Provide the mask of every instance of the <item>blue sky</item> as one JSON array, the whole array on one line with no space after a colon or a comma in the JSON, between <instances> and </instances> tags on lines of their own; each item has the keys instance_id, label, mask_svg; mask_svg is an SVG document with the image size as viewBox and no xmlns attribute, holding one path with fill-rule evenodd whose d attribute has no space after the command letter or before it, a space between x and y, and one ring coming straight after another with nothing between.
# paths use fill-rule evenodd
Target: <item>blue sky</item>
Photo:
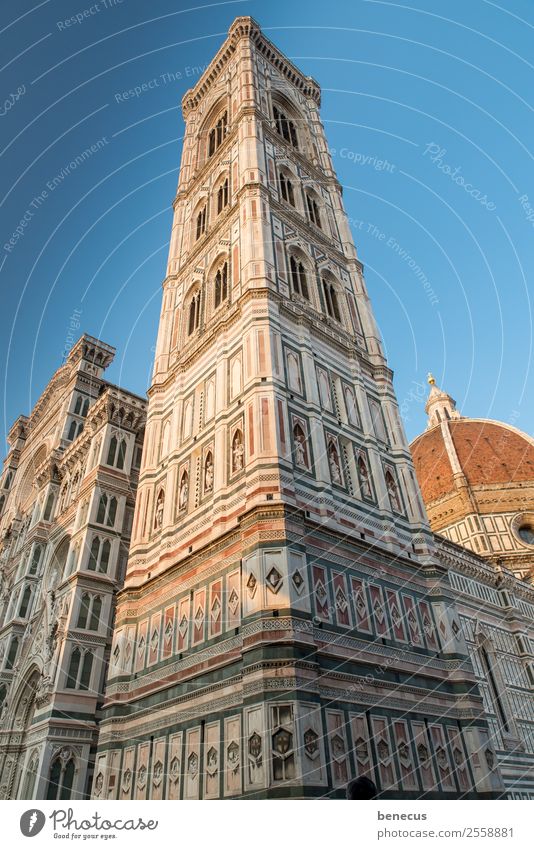
<instances>
[{"instance_id":1,"label":"blue sky","mask_svg":"<svg viewBox=\"0 0 534 849\"><path fill-rule=\"evenodd\" d=\"M0 278L2 297L0 316L1 438L19 413L28 413L62 358L71 316L78 310L82 329L116 346L117 356L107 378L143 394L150 378L183 130L180 101L218 49L234 16L250 14L258 20L268 37L322 87L322 115L377 320L384 340L408 437L412 438L425 427L426 373L432 370L466 415L497 418L534 433L531 294L534 263L534 118L532 49L534 6L529 0L451 2L354 0L347 2L235 2L194 4L175 0L69 0L23 0L2 6L0 25L2 100L0 111ZM68 164L92 144L96 150L77 168ZM122 92L146 84L140 96L124 99Z\"/></svg>"}]
</instances>

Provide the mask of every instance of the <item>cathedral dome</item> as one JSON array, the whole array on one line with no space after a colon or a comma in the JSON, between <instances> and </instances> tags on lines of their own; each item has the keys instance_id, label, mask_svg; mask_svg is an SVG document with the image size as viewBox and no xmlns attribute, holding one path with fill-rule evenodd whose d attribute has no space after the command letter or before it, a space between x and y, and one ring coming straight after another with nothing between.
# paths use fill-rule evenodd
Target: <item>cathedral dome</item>
<instances>
[{"instance_id":1,"label":"cathedral dome","mask_svg":"<svg viewBox=\"0 0 534 849\"><path fill-rule=\"evenodd\" d=\"M451 396L439 389L430 374L431 391L425 408L429 416L427 429L411 443L411 448L415 469L432 528L453 540L486 555L532 556L534 549L534 439L510 425L491 420L462 417Z\"/></svg>"}]
</instances>

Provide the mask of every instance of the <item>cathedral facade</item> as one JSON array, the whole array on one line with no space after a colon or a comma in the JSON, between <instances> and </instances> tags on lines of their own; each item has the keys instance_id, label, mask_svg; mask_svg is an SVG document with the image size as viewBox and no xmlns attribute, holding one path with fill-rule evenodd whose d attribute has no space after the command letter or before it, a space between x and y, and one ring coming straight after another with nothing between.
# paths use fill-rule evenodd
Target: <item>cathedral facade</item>
<instances>
[{"instance_id":1,"label":"cathedral facade","mask_svg":"<svg viewBox=\"0 0 534 849\"><path fill-rule=\"evenodd\" d=\"M28 416L19 416L8 434L9 449L0 480L0 706L0 796L4 799L87 799L90 790L97 737L97 724L111 642L115 592L124 579L144 430L146 400L106 382L102 374L114 357L113 348L85 334L74 346Z\"/></svg>"},{"instance_id":2,"label":"cathedral facade","mask_svg":"<svg viewBox=\"0 0 534 849\"><path fill-rule=\"evenodd\" d=\"M351 776L372 776L384 797L493 797L505 792L491 733L448 576L448 552L440 551L427 520L387 367L319 115L320 87L288 61L249 18L237 18L211 65L182 102L186 126L153 376L149 396L146 436L125 586L120 592L93 785L94 799L320 798L342 796Z\"/></svg>"}]
</instances>

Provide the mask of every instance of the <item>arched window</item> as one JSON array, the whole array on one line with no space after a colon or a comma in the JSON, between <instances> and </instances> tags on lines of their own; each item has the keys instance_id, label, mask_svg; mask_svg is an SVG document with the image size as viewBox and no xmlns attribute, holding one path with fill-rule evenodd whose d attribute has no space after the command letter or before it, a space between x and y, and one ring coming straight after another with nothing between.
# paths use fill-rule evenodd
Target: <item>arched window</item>
<instances>
[{"instance_id":1,"label":"arched window","mask_svg":"<svg viewBox=\"0 0 534 849\"><path fill-rule=\"evenodd\" d=\"M100 537L95 536L92 541L87 569L91 571L97 571L101 573L107 573L109 563L111 548L111 542L107 539L102 540Z\"/></svg>"},{"instance_id":2,"label":"arched window","mask_svg":"<svg viewBox=\"0 0 534 849\"><path fill-rule=\"evenodd\" d=\"M323 276L322 282L326 311L329 316L339 322L341 322L341 317L336 289L333 283L324 277Z\"/></svg>"},{"instance_id":3,"label":"arched window","mask_svg":"<svg viewBox=\"0 0 534 849\"><path fill-rule=\"evenodd\" d=\"M221 267L217 270L214 282L214 306L216 308L224 301L228 298L228 265L226 260Z\"/></svg>"},{"instance_id":4,"label":"arched window","mask_svg":"<svg viewBox=\"0 0 534 849\"><path fill-rule=\"evenodd\" d=\"M108 452L107 461L106 460L107 465L114 466L119 469L123 469L124 467L126 452L126 441L124 438L120 438L116 435L113 435L110 441Z\"/></svg>"},{"instance_id":5,"label":"arched window","mask_svg":"<svg viewBox=\"0 0 534 849\"><path fill-rule=\"evenodd\" d=\"M81 650L77 647L75 647L71 654L69 666L67 675L66 688L72 689L76 689L77 685L79 670L81 659Z\"/></svg>"},{"instance_id":6,"label":"arched window","mask_svg":"<svg viewBox=\"0 0 534 849\"><path fill-rule=\"evenodd\" d=\"M28 615L30 603L32 592L30 587L26 587L23 594L19 607L19 611L18 616L24 619Z\"/></svg>"},{"instance_id":7,"label":"arched window","mask_svg":"<svg viewBox=\"0 0 534 849\"><path fill-rule=\"evenodd\" d=\"M90 399L86 398L83 403L80 414L82 417L86 417L89 407L89 400Z\"/></svg>"},{"instance_id":8,"label":"arched window","mask_svg":"<svg viewBox=\"0 0 534 849\"><path fill-rule=\"evenodd\" d=\"M93 660L93 656L91 652L86 651L84 655L80 678L79 683L79 690L88 690L90 683Z\"/></svg>"},{"instance_id":9,"label":"arched window","mask_svg":"<svg viewBox=\"0 0 534 849\"><path fill-rule=\"evenodd\" d=\"M287 177L285 173L281 171L279 178L280 189L280 193L284 201L289 202L294 208L295 206L294 191L292 182L289 177Z\"/></svg>"},{"instance_id":10,"label":"arched window","mask_svg":"<svg viewBox=\"0 0 534 849\"><path fill-rule=\"evenodd\" d=\"M55 500L55 494L52 492L50 492L47 498L45 507L43 515L43 519L48 522L51 518Z\"/></svg>"},{"instance_id":11,"label":"arched window","mask_svg":"<svg viewBox=\"0 0 534 849\"><path fill-rule=\"evenodd\" d=\"M4 487L2 487L6 490L10 488L13 477L13 473L10 469L7 474L4 483Z\"/></svg>"},{"instance_id":12,"label":"arched window","mask_svg":"<svg viewBox=\"0 0 534 849\"><path fill-rule=\"evenodd\" d=\"M92 653L88 650L82 653L82 650L76 646L73 650L71 656L67 675L66 688L73 689L88 690L90 681L93 659Z\"/></svg>"},{"instance_id":13,"label":"arched window","mask_svg":"<svg viewBox=\"0 0 534 849\"><path fill-rule=\"evenodd\" d=\"M163 518L165 498L165 494L163 490L160 490L156 501L156 505L154 517L154 529L161 529L163 522Z\"/></svg>"},{"instance_id":14,"label":"arched window","mask_svg":"<svg viewBox=\"0 0 534 849\"><path fill-rule=\"evenodd\" d=\"M77 423L74 419L70 423L68 431L67 438L69 441L73 441L76 436L77 432Z\"/></svg>"},{"instance_id":15,"label":"arched window","mask_svg":"<svg viewBox=\"0 0 534 849\"><path fill-rule=\"evenodd\" d=\"M107 525L109 527L113 527L115 522L117 507L117 500L115 496L110 496L103 492L100 496L97 513L96 522L99 524Z\"/></svg>"},{"instance_id":16,"label":"arched window","mask_svg":"<svg viewBox=\"0 0 534 849\"><path fill-rule=\"evenodd\" d=\"M217 193L217 214L220 214L223 210L229 203L229 181L227 176L225 180L219 187Z\"/></svg>"},{"instance_id":17,"label":"arched window","mask_svg":"<svg viewBox=\"0 0 534 849\"><path fill-rule=\"evenodd\" d=\"M28 571L28 574L32 575L36 575L41 561L42 552L43 550L41 545L35 545L33 549Z\"/></svg>"},{"instance_id":18,"label":"arched window","mask_svg":"<svg viewBox=\"0 0 534 849\"><path fill-rule=\"evenodd\" d=\"M368 498L372 498L372 492L369 472L364 458L360 455L357 462L358 474L361 492L364 497Z\"/></svg>"},{"instance_id":19,"label":"arched window","mask_svg":"<svg viewBox=\"0 0 534 849\"><path fill-rule=\"evenodd\" d=\"M191 298L191 301L189 307L188 330L188 335L191 335L196 330L197 330L200 324L200 290Z\"/></svg>"},{"instance_id":20,"label":"arched window","mask_svg":"<svg viewBox=\"0 0 534 849\"><path fill-rule=\"evenodd\" d=\"M39 757L37 753L34 753L31 757L24 770L25 776L22 795L21 798L27 800L31 800L33 796L38 769Z\"/></svg>"},{"instance_id":21,"label":"arched window","mask_svg":"<svg viewBox=\"0 0 534 849\"><path fill-rule=\"evenodd\" d=\"M50 768L46 797L47 800L69 800L71 797L75 772L75 765L74 760L69 750L65 748L53 761Z\"/></svg>"},{"instance_id":22,"label":"arched window","mask_svg":"<svg viewBox=\"0 0 534 849\"><path fill-rule=\"evenodd\" d=\"M102 599L98 596L93 597L93 601L90 620L89 623L89 630L97 631L99 629L102 606Z\"/></svg>"},{"instance_id":23,"label":"arched window","mask_svg":"<svg viewBox=\"0 0 534 849\"><path fill-rule=\"evenodd\" d=\"M0 515L2 514L5 502L5 497L3 494L0 498Z\"/></svg>"},{"instance_id":24,"label":"arched window","mask_svg":"<svg viewBox=\"0 0 534 849\"><path fill-rule=\"evenodd\" d=\"M401 504L397 485L391 472L387 469L385 476L385 480L391 507L395 512L401 512Z\"/></svg>"},{"instance_id":25,"label":"arched window","mask_svg":"<svg viewBox=\"0 0 534 849\"><path fill-rule=\"evenodd\" d=\"M273 105L273 115L275 127L280 136L297 150L298 150L298 139L294 121L290 119L286 113L282 109L275 105Z\"/></svg>"},{"instance_id":26,"label":"arched window","mask_svg":"<svg viewBox=\"0 0 534 849\"><path fill-rule=\"evenodd\" d=\"M303 428L297 421L293 428L294 452L296 466L297 465L305 468L309 468L309 462L307 442Z\"/></svg>"},{"instance_id":27,"label":"arched window","mask_svg":"<svg viewBox=\"0 0 534 849\"><path fill-rule=\"evenodd\" d=\"M5 666L6 670L12 670L17 656L18 650L19 641L17 637L13 637L11 641L9 651L7 657Z\"/></svg>"},{"instance_id":28,"label":"arched window","mask_svg":"<svg viewBox=\"0 0 534 849\"><path fill-rule=\"evenodd\" d=\"M293 255L290 256L290 274L293 291L307 300L309 300L309 291L305 269L303 263Z\"/></svg>"},{"instance_id":29,"label":"arched window","mask_svg":"<svg viewBox=\"0 0 534 849\"><path fill-rule=\"evenodd\" d=\"M196 220L196 241L206 232L206 221L207 207L206 205L198 212Z\"/></svg>"},{"instance_id":30,"label":"arched window","mask_svg":"<svg viewBox=\"0 0 534 849\"><path fill-rule=\"evenodd\" d=\"M91 597L87 592L82 595L80 606L76 628L86 629L87 625L88 617L91 604Z\"/></svg>"},{"instance_id":31,"label":"arched window","mask_svg":"<svg viewBox=\"0 0 534 849\"><path fill-rule=\"evenodd\" d=\"M308 191L306 194L306 201L309 219L313 224L319 228L321 228L321 219L319 210L319 206L315 197Z\"/></svg>"},{"instance_id":32,"label":"arched window","mask_svg":"<svg viewBox=\"0 0 534 849\"><path fill-rule=\"evenodd\" d=\"M82 396L78 395L76 399L74 410L75 415L76 414L80 414L82 408L83 400Z\"/></svg>"},{"instance_id":33,"label":"arched window","mask_svg":"<svg viewBox=\"0 0 534 849\"><path fill-rule=\"evenodd\" d=\"M226 135L228 127L228 116L226 110L219 118L216 124L210 131L208 137L208 157L211 157L221 145Z\"/></svg>"}]
</instances>

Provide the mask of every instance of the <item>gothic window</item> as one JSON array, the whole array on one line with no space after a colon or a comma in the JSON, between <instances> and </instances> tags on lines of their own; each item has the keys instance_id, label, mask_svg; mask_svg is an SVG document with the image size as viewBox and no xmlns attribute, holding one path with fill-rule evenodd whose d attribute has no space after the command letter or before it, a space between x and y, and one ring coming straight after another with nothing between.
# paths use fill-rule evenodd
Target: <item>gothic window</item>
<instances>
[{"instance_id":1,"label":"gothic window","mask_svg":"<svg viewBox=\"0 0 534 849\"><path fill-rule=\"evenodd\" d=\"M85 417L87 414L89 406L89 399L82 396L78 395L75 402L74 413L83 417Z\"/></svg>"},{"instance_id":2,"label":"gothic window","mask_svg":"<svg viewBox=\"0 0 534 849\"><path fill-rule=\"evenodd\" d=\"M17 656L19 641L17 637L13 637L11 641L5 665L5 670L12 670Z\"/></svg>"},{"instance_id":3,"label":"gothic window","mask_svg":"<svg viewBox=\"0 0 534 849\"><path fill-rule=\"evenodd\" d=\"M100 496L97 513L96 520L97 523L110 527L114 527L117 509L117 500L115 496L110 496L103 492Z\"/></svg>"},{"instance_id":4,"label":"gothic window","mask_svg":"<svg viewBox=\"0 0 534 849\"><path fill-rule=\"evenodd\" d=\"M299 422L295 422L293 429L294 455L296 465L304 468L309 469L309 460L307 442L306 436L303 428Z\"/></svg>"},{"instance_id":5,"label":"gothic window","mask_svg":"<svg viewBox=\"0 0 534 849\"><path fill-rule=\"evenodd\" d=\"M221 303L227 299L228 295L228 266L227 262L225 262L216 272L214 283L214 305L216 309Z\"/></svg>"},{"instance_id":6,"label":"gothic window","mask_svg":"<svg viewBox=\"0 0 534 849\"><path fill-rule=\"evenodd\" d=\"M10 470L7 474L4 483L4 489L7 489L6 490L10 488L13 477L13 472Z\"/></svg>"},{"instance_id":7,"label":"gothic window","mask_svg":"<svg viewBox=\"0 0 534 849\"><path fill-rule=\"evenodd\" d=\"M279 177L280 191L283 200L295 207L294 190L292 182L286 175L284 172L281 172Z\"/></svg>"},{"instance_id":8,"label":"gothic window","mask_svg":"<svg viewBox=\"0 0 534 849\"><path fill-rule=\"evenodd\" d=\"M39 758L38 754L34 754L30 759L25 769L25 779L23 789L23 794L21 798L28 800L33 798L34 791L37 774Z\"/></svg>"},{"instance_id":9,"label":"gothic window","mask_svg":"<svg viewBox=\"0 0 534 849\"><path fill-rule=\"evenodd\" d=\"M85 629L87 625L88 618L91 605L91 597L87 592L82 595L80 606L76 628Z\"/></svg>"},{"instance_id":10,"label":"gothic window","mask_svg":"<svg viewBox=\"0 0 534 849\"><path fill-rule=\"evenodd\" d=\"M482 660L482 664L489 687L494 705L495 712L504 731L510 732L510 728L506 715L494 672L492 663L485 646L480 646L480 653Z\"/></svg>"},{"instance_id":11,"label":"gothic window","mask_svg":"<svg viewBox=\"0 0 534 849\"><path fill-rule=\"evenodd\" d=\"M110 441L106 463L110 466L114 466L119 469L124 469L125 458L127 445L126 440L115 435L113 435Z\"/></svg>"},{"instance_id":12,"label":"gothic window","mask_svg":"<svg viewBox=\"0 0 534 849\"><path fill-rule=\"evenodd\" d=\"M220 117L214 127L210 131L208 137L208 157L212 156L220 146L224 140L228 127L228 116L226 110Z\"/></svg>"},{"instance_id":13,"label":"gothic window","mask_svg":"<svg viewBox=\"0 0 534 849\"><path fill-rule=\"evenodd\" d=\"M294 122L289 118L285 112L281 110L278 106L274 105L273 110L274 123L277 131L280 136L297 150L298 150L298 138Z\"/></svg>"},{"instance_id":14,"label":"gothic window","mask_svg":"<svg viewBox=\"0 0 534 849\"><path fill-rule=\"evenodd\" d=\"M5 502L5 497L3 494L0 498L0 515L2 514Z\"/></svg>"},{"instance_id":15,"label":"gothic window","mask_svg":"<svg viewBox=\"0 0 534 849\"><path fill-rule=\"evenodd\" d=\"M44 511L43 518L45 521L49 521L51 517L54 505L55 497L54 493L50 492L47 498Z\"/></svg>"},{"instance_id":16,"label":"gothic window","mask_svg":"<svg viewBox=\"0 0 534 849\"><path fill-rule=\"evenodd\" d=\"M95 536L92 541L87 569L91 571L97 571L101 573L107 573L110 558L111 548L111 542L107 539L102 540L99 536Z\"/></svg>"},{"instance_id":17,"label":"gothic window","mask_svg":"<svg viewBox=\"0 0 534 849\"><path fill-rule=\"evenodd\" d=\"M402 512L398 487L390 470L387 470L385 476L386 485L391 507L395 512Z\"/></svg>"},{"instance_id":18,"label":"gothic window","mask_svg":"<svg viewBox=\"0 0 534 849\"><path fill-rule=\"evenodd\" d=\"M229 180L227 176L225 180L219 187L217 193L217 214L219 215L228 204L229 200Z\"/></svg>"},{"instance_id":19,"label":"gothic window","mask_svg":"<svg viewBox=\"0 0 534 849\"><path fill-rule=\"evenodd\" d=\"M189 493L189 476L187 472L188 471L184 471L180 479L179 489L178 496L178 506L179 510L183 510L187 508Z\"/></svg>"},{"instance_id":20,"label":"gothic window","mask_svg":"<svg viewBox=\"0 0 534 849\"><path fill-rule=\"evenodd\" d=\"M82 629L86 629L94 631L98 631L99 627L102 607L102 601L100 596L94 596L84 592L82 596L78 618L76 627Z\"/></svg>"},{"instance_id":21,"label":"gothic window","mask_svg":"<svg viewBox=\"0 0 534 849\"><path fill-rule=\"evenodd\" d=\"M28 615L30 604L31 597L32 593L30 587L26 587L23 593L21 601L19 606L19 610L18 617L24 619Z\"/></svg>"},{"instance_id":22,"label":"gothic window","mask_svg":"<svg viewBox=\"0 0 534 849\"><path fill-rule=\"evenodd\" d=\"M73 786L75 771L75 765L74 760L69 750L65 748L53 761L50 768L46 797L47 800L70 800Z\"/></svg>"},{"instance_id":23,"label":"gothic window","mask_svg":"<svg viewBox=\"0 0 534 849\"><path fill-rule=\"evenodd\" d=\"M154 519L154 529L156 530L161 529L163 522L163 515L164 509L165 495L163 489L161 489L157 497L156 504Z\"/></svg>"},{"instance_id":24,"label":"gothic window","mask_svg":"<svg viewBox=\"0 0 534 849\"><path fill-rule=\"evenodd\" d=\"M360 455L357 461L358 476L362 495L367 498L372 498L372 492L369 471L366 463L363 457Z\"/></svg>"},{"instance_id":25,"label":"gothic window","mask_svg":"<svg viewBox=\"0 0 534 849\"><path fill-rule=\"evenodd\" d=\"M93 655L89 650L83 651L77 646L72 651L67 675L66 688L71 689L88 690L90 681L93 659Z\"/></svg>"},{"instance_id":26,"label":"gothic window","mask_svg":"<svg viewBox=\"0 0 534 849\"><path fill-rule=\"evenodd\" d=\"M213 454L211 450L207 452L204 464L204 492L208 493L213 491L214 475L214 471Z\"/></svg>"},{"instance_id":27,"label":"gothic window","mask_svg":"<svg viewBox=\"0 0 534 849\"><path fill-rule=\"evenodd\" d=\"M334 284L323 277L322 282L325 305L328 316L335 319L336 321L341 322L341 316L339 308L338 296Z\"/></svg>"},{"instance_id":28,"label":"gothic window","mask_svg":"<svg viewBox=\"0 0 534 849\"><path fill-rule=\"evenodd\" d=\"M234 434L232 441L232 472L234 473L240 471L244 468L244 446L243 435L240 429L237 429Z\"/></svg>"},{"instance_id":29,"label":"gothic window","mask_svg":"<svg viewBox=\"0 0 534 849\"><path fill-rule=\"evenodd\" d=\"M77 427L77 422L73 419L70 424L67 436L68 441L73 441L76 435Z\"/></svg>"},{"instance_id":30,"label":"gothic window","mask_svg":"<svg viewBox=\"0 0 534 849\"><path fill-rule=\"evenodd\" d=\"M189 307L188 328L188 335L192 335L193 332L198 329L200 322L200 291L198 291L191 299Z\"/></svg>"},{"instance_id":31,"label":"gothic window","mask_svg":"<svg viewBox=\"0 0 534 849\"><path fill-rule=\"evenodd\" d=\"M315 197L309 192L306 192L306 201L309 220L316 226L321 229L321 219L319 210L319 206Z\"/></svg>"},{"instance_id":32,"label":"gothic window","mask_svg":"<svg viewBox=\"0 0 534 849\"><path fill-rule=\"evenodd\" d=\"M290 274L293 291L307 300L309 300L309 292L306 274L304 266L302 262L292 255L290 258Z\"/></svg>"},{"instance_id":33,"label":"gothic window","mask_svg":"<svg viewBox=\"0 0 534 849\"><path fill-rule=\"evenodd\" d=\"M32 575L36 575L40 564L43 548L39 545L35 545L32 554L28 570L28 574Z\"/></svg>"},{"instance_id":34,"label":"gothic window","mask_svg":"<svg viewBox=\"0 0 534 849\"><path fill-rule=\"evenodd\" d=\"M205 205L198 213L196 219L196 241L206 232L206 222L207 206Z\"/></svg>"}]
</instances>

